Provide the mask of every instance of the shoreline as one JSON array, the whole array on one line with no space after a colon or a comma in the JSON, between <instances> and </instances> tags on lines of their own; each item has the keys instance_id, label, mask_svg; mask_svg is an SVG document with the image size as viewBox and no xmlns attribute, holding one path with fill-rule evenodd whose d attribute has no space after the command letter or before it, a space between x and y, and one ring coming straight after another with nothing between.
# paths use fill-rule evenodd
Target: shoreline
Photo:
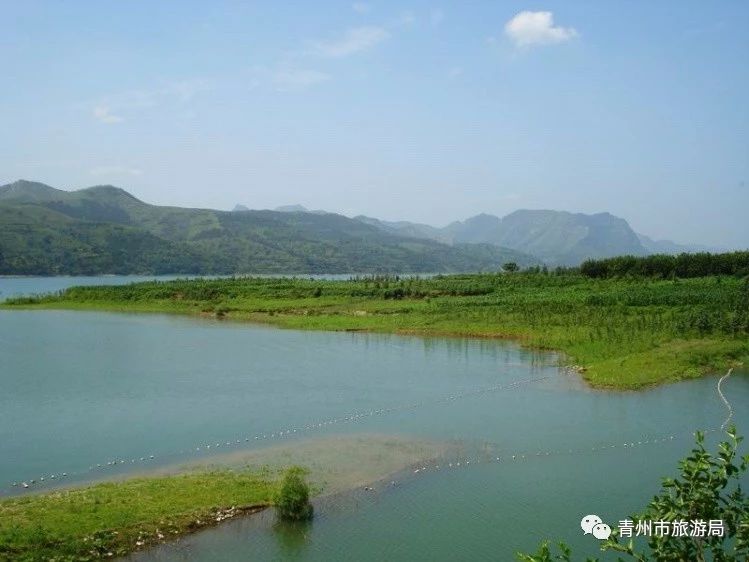
<instances>
[{"instance_id":1,"label":"shoreline","mask_svg":"<svg viewBox=\"0 0 749 562\"><path fill-rule=\"evenodd\" d=\"M156 468L146 474L119 475L109 479L17 495L0 500L0 560L35 556L68 554L78 560L93 560L110 557L123 557L174 541L217 526L221 523L264 511L273 505L272 497L284 469L290 466L305 466L314 503L362 490L372 491L375 484L390 480L397 474L406 474L412 467L440 457L451 450L450 444L410 439L399 435L365 434L361 435L340 435L254 449L244 449L195 461L186 461Z\"/></svg>"},{"instance_id":2,"label":"shoreline","mask_svg":"<svg viewBox=\"0 0 749 562\"><path fill-rule=\"evenodd\" d=\"M198 303L187 303L193 307L163 307L157 303L133 304L124 305L115 301L95 302L74 302L58 301L22 304L8 304L0 301L0 313L4 310L48 310L82 312L100 312L130 314L151 314L182 317L229 323L306 331L321 331L333 333L383 334L407 337L434 338L454 338L511 342L524 350L555 353L559 359L558 368L576 373L593 390L626 391L646 390L664 384L674 383L716 374L730 368L742 368L749 359L749 347L746 355L740 359L726 358L713 365L707 365L695 370L657 377L653 380L633 383L602 381L592 377L588 366L578 363L574 356L564 349L536 343L532 334L524 334L476 329L470 326L466 329L414 328L402 328L391 326L323 326L303 322L298 319L311 318L306 314L289 314L239 310L223 312L201 310ZM684 345L706 343L705 347L711 347L712 341L688 340L675 340L666 344ZM367 315L358 315L355 310L350 316L336 318L345 322L367 319ZM329 319L334 317L321 314L310 317Z\"/></svg>"}]
</instances>

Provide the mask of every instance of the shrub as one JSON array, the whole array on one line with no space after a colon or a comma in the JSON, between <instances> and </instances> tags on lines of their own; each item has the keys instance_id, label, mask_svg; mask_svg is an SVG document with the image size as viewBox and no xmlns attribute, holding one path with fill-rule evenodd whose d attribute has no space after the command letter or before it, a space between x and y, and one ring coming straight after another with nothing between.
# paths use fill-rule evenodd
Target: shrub
<instances>
[{"instance_id":1,"label":"shrub","mask_svg":"<svg viewBox=\"0 0 749 562\"><path fill-rule=\"evenodd\" d=\"M696 445L689 455L679 463L680 476L676 478L664 478L661 492L653 498L640 516L631 519L658 521L691 520L696 518L722 520L725 526L725 532L723 536L689 537L651 536L648 541L649 552L639 552L632 539L620 542L616 529L608 540L602 543L602 549L621 553L638 562L670 562L714 560L724 562L736 562L749 560L749 497L741 489L741 482L749 467L749 456L739 458L738 447L742 439L737 435L734 426L727 430L729 440L720 443L717 454L710 454L704 447L704 435L698 431ZM555 560L567 562L572 561L570 548L563 543L558 543L560 554L554 554L547 543L543 543L535 554L518 554L519 561L528 562L551 562ZM588 558L587 562L598 562L597 558Z\"/></svg>"},{"instance_id":2,"label":"shrub","mask_svg":"<svg viewBox=\"0 0 749 562\"><path fill-rule=\"evenodd\" d=\"M313 507L309 501L309 487L305 480L305 471L299 467L291 467L286 472L274 499L279 519L285 521L300 521L312 519L313 514Z\"/></svg>"}]
</instances>

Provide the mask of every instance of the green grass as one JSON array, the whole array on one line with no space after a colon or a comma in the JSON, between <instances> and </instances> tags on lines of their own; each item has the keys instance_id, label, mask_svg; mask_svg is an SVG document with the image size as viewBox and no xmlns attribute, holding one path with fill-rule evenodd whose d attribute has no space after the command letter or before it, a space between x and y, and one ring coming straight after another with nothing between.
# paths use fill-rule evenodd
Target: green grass
<instances>
[{"instance_id":1,"label":"green grass","mask_svg":"<svg viewBox=\"0 0 749 562\"><path fill-rule=\"evenodd\" d=\"M94 485L86 488L0 500L0 560L17 561L84 561L123 555L143 547L169 540L255 508L269 506L276 487L276 475L267 472L233 471L226 470L163 477L143 478Z\"/></svg>"},{"instance_id":2,"label":"green grass","mask_svg":"<svg viewBox=\"0 0 749 562\"><path fill-rule=\"evenodd\" d=\"M429 279L400 279L396 277L357 278L347 281L246 278L139 283L125 286L72 288L58 295L5 301L4 308L55 308L191 314L231 320L263 322L287 328L322 330L358 330L409 334L509 338L528 346L562 351L568 364L584 366L583 377L594 386L629 389L692 377L723 369L749 356L749 281L729 276L666 280L637 278L621 279L591 279L575 274L518 273L441 276Z\"/></svg>"}]
</instances>

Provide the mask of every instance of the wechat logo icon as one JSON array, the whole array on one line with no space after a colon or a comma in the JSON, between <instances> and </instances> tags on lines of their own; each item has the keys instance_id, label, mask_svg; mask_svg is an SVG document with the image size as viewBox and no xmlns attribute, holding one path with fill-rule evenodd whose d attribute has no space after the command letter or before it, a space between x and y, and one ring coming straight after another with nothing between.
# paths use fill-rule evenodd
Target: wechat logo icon
<instances>
[{"instance_id":1,"label":"wechat logo icon","mask_svg":"<svg viewBox=\"0 0 749 562\"><path fill-rule=\"evenodd\" d=\"M607 524L603 523L602 519L596 515L587 515L581 519L580 525L585 535L592 534L597 540L607 540L611 534L611 529Z\"/></svg>"}]
</instances>

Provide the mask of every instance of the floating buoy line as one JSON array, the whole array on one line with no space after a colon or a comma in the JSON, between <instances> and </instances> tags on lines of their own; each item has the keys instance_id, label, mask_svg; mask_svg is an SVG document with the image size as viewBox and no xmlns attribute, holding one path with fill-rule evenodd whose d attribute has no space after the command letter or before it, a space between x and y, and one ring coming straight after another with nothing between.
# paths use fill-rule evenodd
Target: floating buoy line
<instances>
[{"instance_id":1,"label":"floating buoy line","mask_svg":"<svg viewBox=\"0 0 749 562\"><path fill-rule=\"evenodd\" d=\"M63 472L55 472L45 476L12 482L9 491L34 488L51 483L58 483L62 480L107 473L126 466L145 466L156 464L156 461L172 457L203 454L258 442L265 442L289 438L328 428L334 425L350 424L368 418L413 410L431 405L447 404L462 399L505 390L511 390L525 385L550 379L551 375L518 380L508 383L459 392L432 400L424 400L387 408L371 409L352 413L282 429L244 436L240 439L235 438L230 440L225 439L200 443L191 448L159 455L151 454L135 457L117 457L89 466L87 470Z\"/></svg>"},{"instance_id":2,"label":"floating buoy line","mask_svg":"<svg viewBox=\"0 0 749 562\"><path fill-rule=\"evenodd\" d=\"M441 471L463 469L490 464L503 464L523 462L541 458L565 456L576 456L608 452L614 450L631 450L642 447L662 444L682 439L687 437L694 438L697 432L683 433L644 437L637 440L595 445L589 448L560 448L548 450L528 449L507 451L495 444L483 444L485 448L490 445L492 450L485 450L472 456L454 456L446 455L437 460L433 459L427 463L417 463L411 466L409 470L415 476ZM718 428L701 429L701 433L708 433L722 431Z\"/></svg>"},{"instance_id":3,"label":"floating buoy line","mask_svg":"<svg viewBox=\"0 0 749 562\"><path fill-rule=\"evenodd\" d=\"M726 374L719 379L717 387L717 391L721 399L726 407L728 412L728 416L719 429L724 430L733 416L733 409L731 405L725 397L721 389L722 383L731 376L733 369L734 368L730 368Z\"/></svg>"},{"instance_id":4,"label":"floating buoy line","mask_svg":"<svg viewBox=\"0 0 749 562\"><path fill-rule=\"evenodd\" d=\"M73 472L58 472L42 477L13 482L9 491L20 489L25 490L52 482L57 483L63 480L111 471L119 467L152 464L158 459L211 452L253 443L284 439L342 424L354 423L367 418L408 411L431 405L447 404L465 398L511 389L552 378L545 376L519 380L509 383L456 393L433 400L419 401L388 408L373 409L318 421L299 426L245 436L241 439L225 440L199 444L192 448L159 456L152 454L130 458L119 458L89 466L88 470ZM631 450L640 447L668 442L689 436L693 437L697 432L684 433L645 437L634 440L597 445L589 448L573 448L546 450L527 450L506 452L498 444L491 444L493 454L485 452L469 457L457 458L439 463L413 465L413 474L421 474L430 471L463 468L473 465L492 463L517 462L542 457L588 454L621 449ZM717 391L730 414L719 428L703 429L703 433L723 431L733 416L733 409L721 390L721 384L733 373L731 368L718 382Z\"/></svg>"}]
</instances>

